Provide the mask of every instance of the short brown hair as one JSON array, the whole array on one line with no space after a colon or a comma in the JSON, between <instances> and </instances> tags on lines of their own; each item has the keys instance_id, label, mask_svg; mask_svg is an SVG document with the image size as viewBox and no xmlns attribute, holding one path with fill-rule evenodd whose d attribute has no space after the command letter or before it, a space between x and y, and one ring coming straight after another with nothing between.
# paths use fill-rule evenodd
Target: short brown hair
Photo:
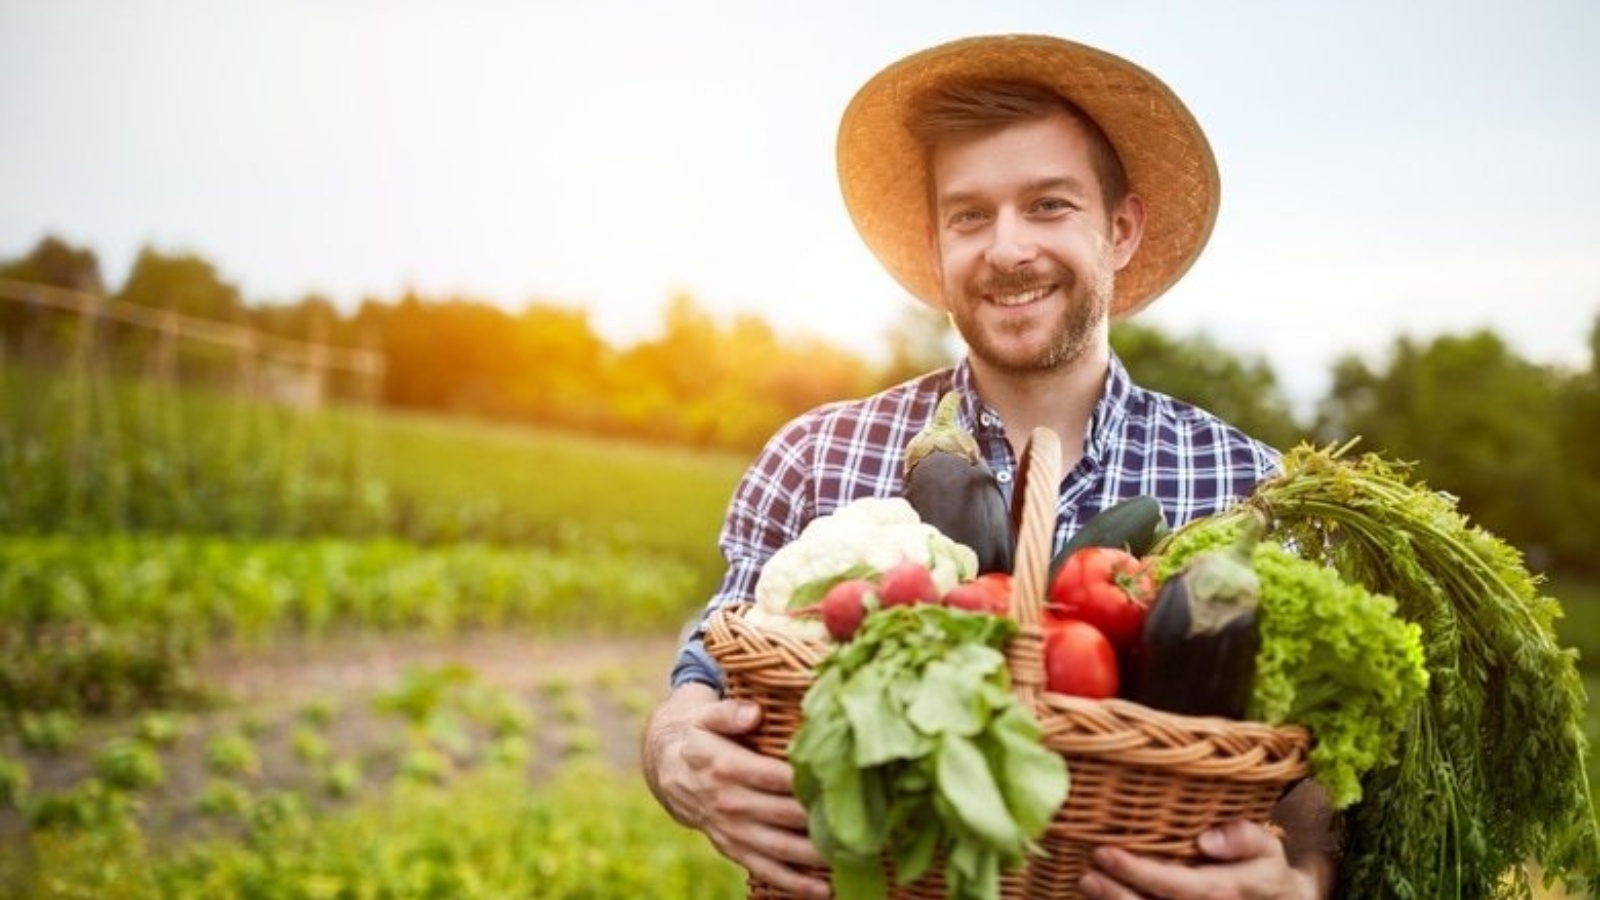
<instances>
[{"instance_id":1,"label":"short brown hair","mask_svg":"<svg viewBox=\"0 0 1600 900\"><path fill-rule=\"evenodd\" d=\"M1120 158L1111 142L1097 123L1074 103L1049 88L1029 82L985 82L943 84L920 97L912 106L906 126L928 155L941 139L952 136L980 134L1021 122L1035 121L1054 113L1063 113L1077 123L1088 137L1091 163L1100 182L1105 209L1108 213L1120 204L1128 192L1127 177Z\"/></svg>"}]
</instances>

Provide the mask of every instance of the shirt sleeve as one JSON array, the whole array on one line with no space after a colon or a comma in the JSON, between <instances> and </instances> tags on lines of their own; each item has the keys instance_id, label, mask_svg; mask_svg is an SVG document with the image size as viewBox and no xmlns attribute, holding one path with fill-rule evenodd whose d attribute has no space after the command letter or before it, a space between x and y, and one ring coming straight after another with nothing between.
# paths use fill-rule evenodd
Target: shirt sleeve
<instances>
[{"instance_id":1,"label":"shirt sleeve","mask_svg":"<svg viewBox=\"0 0 1600 900\"><path fill-rule=\"evenodd\" d=\"M711 614L725 604L751 602L762 566L779 549L794 539L811 517L810 485L814 439L805 416L787 425L772 438L738 484L722 528L720 546L728 567L719 586L681 642L670 680L673 688L689 683L703 683L721 692L724 688L721 668L704 648L705 627Z\"/></svg>"}]
</instances>

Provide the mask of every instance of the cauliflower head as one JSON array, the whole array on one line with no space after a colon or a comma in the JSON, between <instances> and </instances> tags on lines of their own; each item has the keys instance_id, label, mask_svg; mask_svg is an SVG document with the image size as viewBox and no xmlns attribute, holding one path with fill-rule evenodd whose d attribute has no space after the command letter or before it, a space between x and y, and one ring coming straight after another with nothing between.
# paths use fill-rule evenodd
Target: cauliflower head
<instances>
[{"instance_id":1,"label":"cauliflower head","mask_svg":"<svg viewBox=\"0 0 1600 900\"><path fill-rule=\"evenodd\" d=\"M867 497L856 500L810 522L796 539L776 552L763 567L755 588L755 604L745 617L752 623L805 638L822 639L826 636L820 623L792 617L789 612L817 602L834 583L851 578L874 578L898 563L909 560L927 565L941 594L977 575L977 558L974 550L950 539L933 526L922 521L910 503L902 498Z\"/></svg>"}]
</instances>

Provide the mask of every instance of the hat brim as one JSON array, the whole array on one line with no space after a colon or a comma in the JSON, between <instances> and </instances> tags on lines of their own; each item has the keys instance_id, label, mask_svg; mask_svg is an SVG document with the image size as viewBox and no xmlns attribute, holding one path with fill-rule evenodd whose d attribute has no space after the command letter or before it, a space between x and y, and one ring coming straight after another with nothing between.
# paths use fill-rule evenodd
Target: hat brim
<instances>
[{"instance_id":1,"label":"hat brim","mask_svg":"<svg viewBox=\"0 0 1600 900\"><path fill-rule=\"evenodd\" d=\"M925 153L906 126L911 104L936 85L958 81L995 80L1031 82L1051 88L1078 106L1101 127L1122 160L1130 190L1143 198L1147 216L1139 250L1116 277L1111 317L1118 320L1139 311L1173 285L1192 265L1209 238L1216 219L1220 195L1219 174L1210 145L1190 111L1163 82L1131 62L1094 48L1047 35L1004 35L962 39L913 54L885 68L859 90L843 114L837 142L838 173L846 207L869 248L896 279L917 298L937 308L944 308L938 268L929 244L930 227Z\"/></svg>"}]
</instances>

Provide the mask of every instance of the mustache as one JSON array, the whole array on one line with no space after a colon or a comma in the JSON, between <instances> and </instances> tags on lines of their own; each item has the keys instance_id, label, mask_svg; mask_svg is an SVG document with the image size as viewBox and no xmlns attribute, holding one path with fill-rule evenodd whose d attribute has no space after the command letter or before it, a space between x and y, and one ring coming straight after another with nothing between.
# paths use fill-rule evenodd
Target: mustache
<instances>
[{"instance_id":1,"label":"mustache","mask_svg":"<svg viewBox=\"0 0 1600 900\"><path fill-rule=\"evenodd\" d=\"M970 283L970 289L973 294L1012 294L1021 293L1059 281L1046 273L1031 269L1022 269L991 273Z\"/></svg>"}]
</instances>

